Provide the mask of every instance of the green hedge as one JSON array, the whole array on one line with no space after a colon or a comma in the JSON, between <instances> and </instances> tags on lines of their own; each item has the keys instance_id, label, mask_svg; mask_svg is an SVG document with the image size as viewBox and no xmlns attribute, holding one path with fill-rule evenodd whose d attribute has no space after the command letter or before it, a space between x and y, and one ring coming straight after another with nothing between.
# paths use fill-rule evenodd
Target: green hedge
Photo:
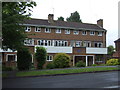
<instances>
[{"instance_id":1,"label":"green hedge","mask_svg":"<svg viewBox=\"0 0 120 90\"><path fill-rule=\"evenodd\" d=\"M54 58L53 63L56 69L57 68L65 68L70 66L70 56L67 54L63 53L59 53L57 54L56 54Z\"/></svg>"},{"instance_id":2,"label":"green hedge","mask_svg":"<svg viewBox=\"0 0 120 90\"><path fill-rule=\"evenodd\" d=\"M108 60L106 64L109 65L120 65L120 63L118 59L111 59L109 60Z\"/></svg>"},{"instance_id":3,"label":"green hedge","mask_svg":"<svg viewBox=\"0 0 120 90\"><path fill-rule=\"evenodd\" d=\"M84 63L86 62L80 61L76 63L76 66L79 67L85 67L86 64Z\"/></svg>"}]
</instances>

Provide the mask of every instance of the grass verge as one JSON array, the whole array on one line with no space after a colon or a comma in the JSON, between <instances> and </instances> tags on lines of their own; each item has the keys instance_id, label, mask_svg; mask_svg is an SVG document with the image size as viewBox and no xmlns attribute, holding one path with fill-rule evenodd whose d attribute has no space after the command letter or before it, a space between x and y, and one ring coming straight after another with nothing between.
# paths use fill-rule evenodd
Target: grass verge
<instances>
[{"instance_id":1,"label":"grass verge","mask_svg":"<svg viewBox=\"0 0 120 90\"><path fill-rule=\"evenodd\" d=\"M38 71L29 71L25 72L27 71L23 72L25 71L19 72L17 72L16 75L17 77L26 76L33 76L46 75L50 75L61 74L65 74L76 73L89 72L101 71L114 70L118 70L118 68L116 67L96 67L94 68L87 68L75 69L71 69L57 70L52 70Z\"/></svg>"}]
</instances>

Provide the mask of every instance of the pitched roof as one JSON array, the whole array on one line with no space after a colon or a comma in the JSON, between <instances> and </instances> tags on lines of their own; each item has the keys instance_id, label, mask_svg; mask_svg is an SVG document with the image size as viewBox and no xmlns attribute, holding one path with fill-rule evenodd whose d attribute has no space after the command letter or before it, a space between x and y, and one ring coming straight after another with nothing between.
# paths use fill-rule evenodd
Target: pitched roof
<instances>
[{"instance_id":1,"label":"pitched roof","mask_svg":"<svg viewBox=\"0 0 120 90\"><path fill-rule=\"evenodd\" d=\"M31 20L26 20L24 23L24 25L37 26L44 26L53 27L64 28L75 29L79 29L83 30L81 29L90 30L95 30L102 31L100 30L105 31L106 31L104 28L99 26L100 25L95 24L91 24L78 22L74 22L60 21L54 20L54 23L49 23L48 20L38 19L29 19Z\"/></svg>"},{"instance_id":2,"label":"pitched roof","mask_svg":"<svg viewBox=\"0 0 120 90\"><path fill-rule=\"evenodd\" d=\"M115 41L113 42L120 42L120 38Z\"/></svg>"}]
</instances>

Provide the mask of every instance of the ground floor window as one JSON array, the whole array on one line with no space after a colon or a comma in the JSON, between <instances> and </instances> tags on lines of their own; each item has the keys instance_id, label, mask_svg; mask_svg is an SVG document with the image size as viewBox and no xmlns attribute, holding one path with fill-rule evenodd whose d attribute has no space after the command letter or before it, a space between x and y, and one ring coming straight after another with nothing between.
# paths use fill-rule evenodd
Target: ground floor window
<instances>
[{"instance_id":1,"label":"ground floor window","mask_svg":"<svg viewBox=\"0 0 120 90\"><path fill-rule=\"evenodd\" d=\"M48 55L47 57L47 61L53 61L53 56L52 55Z\"/></svg>"},{"instance_id":2,"label":"ground floor window","mask_svg":"<svg viewBox=\"0 0 120 90\"><path fill-rule=\"evenodd\" d=\"M5 61L17 61L16 55L14 54L7 54L7 59L6 57L7 60Z\"/></svg>"}]
</instances>

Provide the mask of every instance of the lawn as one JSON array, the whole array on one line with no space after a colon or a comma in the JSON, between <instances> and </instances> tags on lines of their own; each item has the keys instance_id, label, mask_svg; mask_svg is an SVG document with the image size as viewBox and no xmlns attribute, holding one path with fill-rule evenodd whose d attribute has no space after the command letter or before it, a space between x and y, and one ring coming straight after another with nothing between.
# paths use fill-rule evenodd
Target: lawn
<instances>
[{"instance_id":1,"label":"lawn","mask_svg":"<svg viewBox=\"0 0 120 90\"><path fill-rule=\"evenodd\" d=\"M75 69L71 69L57 70L52 70L38 71L25 71L17 72L16 75L17 77L26 76L33 76L46 75L50 75L63 74L76 73L89 72L101 71L114 70L118 70L118 68L116 67L96 67L94 68L83 68Z\"/></svg>"}]
</instances>

